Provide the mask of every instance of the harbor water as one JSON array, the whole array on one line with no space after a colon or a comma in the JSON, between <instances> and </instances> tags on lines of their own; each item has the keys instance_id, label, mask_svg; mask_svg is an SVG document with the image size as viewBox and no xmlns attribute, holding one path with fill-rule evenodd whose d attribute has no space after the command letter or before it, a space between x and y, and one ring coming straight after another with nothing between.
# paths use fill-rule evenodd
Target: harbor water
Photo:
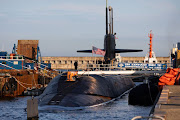
<instances>
[{"instance_id":1,"label":"harbor water","mask_svg":"<svg viewBox=\"0 0 180 120\"><path fill-rule=\"evenodd\" d=\"M128 94L125 94L125 95L108 104L96 107L82 109L80 110L62 110L54 112L46 111L39 111L39 120L94 120L92 119L101 120L127 120L131 120L133 117L138 116L148 116L152 107L153 106L146 107L140 106L136 106L128 105ZM27 114L26 110L27 100L31 98L32 97L19 97L8 100L1 100L0 103L0 119L3 120L26 120L27 118Z\"/></svg>"}]
</instances>

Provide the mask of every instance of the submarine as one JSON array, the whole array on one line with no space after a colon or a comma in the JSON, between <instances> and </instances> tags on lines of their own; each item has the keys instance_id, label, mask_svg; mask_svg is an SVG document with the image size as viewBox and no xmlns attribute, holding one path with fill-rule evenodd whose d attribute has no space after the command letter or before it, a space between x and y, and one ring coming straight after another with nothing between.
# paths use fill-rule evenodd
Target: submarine
<instances>
[{"instance_id":1,"label":"submarine","mask_svg":"<svg viewBox=\"0 0 180 120\"><path fill-rule=\"evenodd\" d=\"M53 79L51 81L48 85L44 91L38 98L38 102L39 106L47 106L51 107L55 106L68 107L80 107L95 106L100 105L107 102L119 97L120 96L127 91L131 89L134 85L133 81L129 78L127 78L121 75L88 75L90 76L84 75L77 75L77 72L74 72L70 71L72 72L67 72L57 76Z\"/></svg>"},{"instance_id":2,"label":"submarine","mask_svg":"<svg viewBox=\"0 0 180 120\"><path fill-rule=\"evenodd\" d=\"M100 49L105 52L104 59L106 64L110 64L110 61L114 61L115 59L115 53L120 53L135 52L141 52L144 50L132 49L116 49L116 45L115 38L116 33L114 33L113 28L114 23L113 22L113 8L111 6L107 7L107 0L106 1L106 35L104 37L104 49ZM90 50L77 50L77 52L84 53L92 53L92 49ZM108 15L109 13L109 17L108 19Z\"/></svg>"},{"instance_id":3,"label":"submarine","mask_svg":"<svg viewBox=\"0 0 180 120\"><path fill-rule=\"evenodd\" d=\"M125 93L133 87L134 87L134 84L132 80L122 75L78 75L78 72L72 71L71 72L67 72L59 75L52 79L44 91L38 98L38 105L42 107L44 106L51 107L59 107L74 108L85 107L102 105L103 103L107 103L117 98ZM115 49L115 35L113 35L113 27L112 29L113 24L112 21L109 30L110 30L108 33L108 22L107 13L108 15L107 0L106 2L106 33L104 43L105 41L104 46L106 51L105 58L104 58L106 62L115 58L115 53L118 52L133 52L142 51L140 50L125 50ZM110 18L113 19L112 14L112 9L110 6ZM80 52L92 52L92 50L83 50L81 51L77 51Z\"/></svg>"}]
</instances>

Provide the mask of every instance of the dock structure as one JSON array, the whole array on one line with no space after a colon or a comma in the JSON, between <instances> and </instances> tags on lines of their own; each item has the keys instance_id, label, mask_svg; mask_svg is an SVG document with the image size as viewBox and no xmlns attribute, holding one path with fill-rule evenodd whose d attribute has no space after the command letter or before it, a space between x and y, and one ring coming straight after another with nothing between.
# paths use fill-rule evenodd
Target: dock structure
<instances>
[{"instance_id":1,"label":"dock structure","mask_svg":"<svg viewBox=\"0 0 180 120\"><path fill-rule=\"evenodd\" d=\"M178 85L175 85L171 86L164 86L159 99L154 109L153 117L154 116L160 116L164 118L166 120L180 120L180 86ZM156 119L151 119L154 120L158 120Z\"/></svg>"},{"instance_id":2,"label":"dock structure","mask_svg":"<svg viewBox=\"0 0 180 120\"><path fill-rule=\"evenodd\" d=\"M86 69L88 64L96 64L103 61L105 59L102 57L94 57L96 56L92 57L59 57L61 56L53 57L51 56L47 57L43 56L45 57L42 57L42 61L45 63L51 63L51 68L54 69L74 69L74 62L77 61L78 63L78 69ZM144 63L144 61L145 57L121 57L121 60L120 58L119 62L124 63ZM170 57L156 57L157 61L157 63L168 64L170 64Z\"/></svg>"}]
</instances>

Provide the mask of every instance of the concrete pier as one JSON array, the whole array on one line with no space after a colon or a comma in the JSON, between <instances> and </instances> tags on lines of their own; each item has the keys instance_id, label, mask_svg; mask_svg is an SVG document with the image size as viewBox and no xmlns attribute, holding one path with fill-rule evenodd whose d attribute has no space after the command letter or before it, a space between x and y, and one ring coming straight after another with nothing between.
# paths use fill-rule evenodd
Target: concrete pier
<instances>
[{"instance_id":1,"label":"concrete pier","mask_svg":"<svg viewBox=\"0 0 180 120\"><path fill-rule=\"evenodd\" d=\"M180 85L175 85L171 86L164 86L162 92L158 101L155 107L154 111L153 116L160 116L164 118L166 120L180 120ZM158 120L156 119L151 119L154 120Z\"/></svg>"}]
</instances>

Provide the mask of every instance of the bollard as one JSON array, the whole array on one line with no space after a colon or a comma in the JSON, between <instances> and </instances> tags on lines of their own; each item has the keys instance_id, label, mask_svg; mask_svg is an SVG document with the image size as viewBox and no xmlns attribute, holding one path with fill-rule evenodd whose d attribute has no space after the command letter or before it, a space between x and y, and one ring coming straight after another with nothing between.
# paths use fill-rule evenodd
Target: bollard
<instances>
[{"instance_id":1,"label":"bollard","mask_svg":"<svg viewBox=\"0 0 180 120\"><path fill-rule=\"evenodd\" d=\"M27 120L38 120L39 116L38 118L38 101L36 98L35 100L33 96L32 99L27 100Z\"/></svg>"},{"instance_id":2,"label":"bollard","mask_svg":"<svg viewBox=\"0 0 180 120\"><path fill-rule=\"evenodd\" d=\"M148 84L149 80L148 82L148 77L146 76L143 82L143 83Z\"/></svg>"}]
</instances>

